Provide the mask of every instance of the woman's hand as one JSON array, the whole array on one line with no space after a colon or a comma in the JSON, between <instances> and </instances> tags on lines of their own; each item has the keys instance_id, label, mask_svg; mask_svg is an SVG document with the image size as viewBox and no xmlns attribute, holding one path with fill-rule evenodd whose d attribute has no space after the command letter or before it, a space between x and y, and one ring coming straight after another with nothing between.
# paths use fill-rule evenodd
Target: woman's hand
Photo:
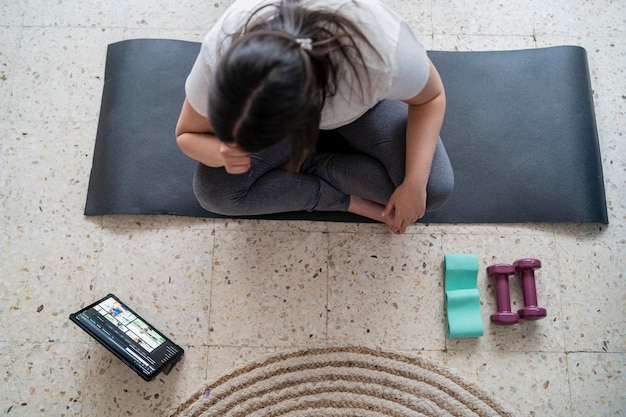
<instances>
[{"instance_id":1,"label":"woman's hand","mask_svg":"<svg viewBox=\"0 0 626 417\"><path fill-rule=\"evenodd\" d=\"M225 170L230 174L241 174L247 172L250 168L251 162L250 153L243 151L237 144L228 144L222 142L220 145L220 154L223 159Z\"/></svg>"},{"instance_id":2,"label":"woman's hand","mask_svg":"<svg viewBox=\"0 0 626 417\"><path fill-rule=\"evenodd\" d=\"M424 216L426 207L426 187L420 187L404 182L393 193L383 212L383 217L389 218L393 213L393 222L388 224L390 229L393 233L400 234L404 233L408 227L419 219Z\"/></svg>"}]
</instances>

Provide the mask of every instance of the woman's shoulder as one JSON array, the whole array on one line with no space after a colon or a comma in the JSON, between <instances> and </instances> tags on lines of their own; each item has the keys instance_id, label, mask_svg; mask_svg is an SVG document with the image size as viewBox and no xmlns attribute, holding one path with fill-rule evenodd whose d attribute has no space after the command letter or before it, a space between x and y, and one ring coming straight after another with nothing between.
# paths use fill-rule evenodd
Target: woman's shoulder
<instances>
[{"instance_id":1,"label":"woman's shoulder","mask_svg":"<svg viewBox=\"0 0 626 417\"><path fill-rule=\"evenodd\" d=\"M220 17L205 37L202 43L203 52L208 55L218 55L226 49L230 43L230 40L233 36L241 33L251 16L255 15L259 18L265 18L272 13L271 7L264 7L278 2L275 0L235 0Z\"/></svg>"},{"instance_id":2,"label":"woman's shoulder","mask_svg":"<svg viewBox=\"0 0 626 417\"><path fill-rule=\"evenodd\" d=\"M401 21L402 19L385 1L377 0L302 0L303 7L320 8L324 8L332 10L342 14L347 17L357 21L376 21L381 19L388 20ZM379 27L380 30L385 28Z\"/></svg>"},{"instance_id":3,"label":"woman's shoulder","mask_svg":"<svg viewBox=\"0 0 626 417\"><path fill-rule=\"evenodd\" d=\"M384 65L388 65L391 61L392 55L398 40L401 25L404 20L399 14L384 2L379 0L303 0L303 4L311 4L311 7L325 7L336 11L356 24L377 52L378 56L383 58Z\"/></svg>"},{"instance_id":4,"label":"woman's shoulder","mask_svg":"<svg viewBox=\"0 0 626 417\"><path fill-rule=\"evenodd\" d=\"M383 1L379 0L299 0L302 7L309 9L323 9L339 13L355 22L364 24L377 23L377 31L388 29L380 23L390 23L395 27L402 19L396 12ZM248 20L252 16L259 19L269 18L278 9L272 5L279 5L282 0L237 0L230 5L217 22L213 29L218 28L225 32L234 32L241 31Z\"/></svg>"}]
</instances>

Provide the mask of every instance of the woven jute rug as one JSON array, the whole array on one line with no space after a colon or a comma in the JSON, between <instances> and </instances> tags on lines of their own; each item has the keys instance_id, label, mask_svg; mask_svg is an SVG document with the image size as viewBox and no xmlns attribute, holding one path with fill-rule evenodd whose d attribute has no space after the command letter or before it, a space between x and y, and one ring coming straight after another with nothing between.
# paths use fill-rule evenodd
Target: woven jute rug
<instances>
[{"instance_id":1,"label":"woven jute rug","mask_svg":"<svg viewBox=\"0 0 626 417\"><path fill-rule=\"evenodd\" d=\"M514 416L511 410L491 395L472 384L466 382L452 372L426 358L359 347L344 347L303 350L275 355L241 368L201 389L177 410L172 416L227 416L232 417L269 416L327 416L402 417L425 416Z\"/></svg>"}]
</instances>

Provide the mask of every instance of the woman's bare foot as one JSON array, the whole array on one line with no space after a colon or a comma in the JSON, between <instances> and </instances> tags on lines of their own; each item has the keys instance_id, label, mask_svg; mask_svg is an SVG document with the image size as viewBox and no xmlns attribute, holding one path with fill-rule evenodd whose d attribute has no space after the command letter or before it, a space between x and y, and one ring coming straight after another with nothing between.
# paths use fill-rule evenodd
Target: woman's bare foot
<instances>
[{"instance_id":1,"label":"woman's bare foot","mask_svg":"<svg viewBox=\"0 0 626 417\"><path fill-rule=\"evenodd\" d=\"M398 230L394 230L393 226L394 218L393 214L383 216L383 212L386 207L381 204L355 196L350 196L350 201L348 209L348 212L360 215L386 224L392 232L398 234Z\"/></svg>"}]
</instances>

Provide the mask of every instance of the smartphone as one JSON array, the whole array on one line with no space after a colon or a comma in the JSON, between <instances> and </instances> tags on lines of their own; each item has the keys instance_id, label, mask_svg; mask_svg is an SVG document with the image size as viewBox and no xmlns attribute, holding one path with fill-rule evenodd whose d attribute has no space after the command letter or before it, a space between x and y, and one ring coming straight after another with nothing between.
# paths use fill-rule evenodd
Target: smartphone
<instances>
[{"instance_id":1,"label":"smartphone","mask_svg":"<svg viewBox=\"0 0 626 417\"><path fill-rule=\"evenodd\" d=\"M167 375L184 354L184 350L161 333L122 302L112 293L75 313L69 315L71 320L110 351L143 378L147 381L153 380L163 370Z\"/></svg>"}]
</instances>

